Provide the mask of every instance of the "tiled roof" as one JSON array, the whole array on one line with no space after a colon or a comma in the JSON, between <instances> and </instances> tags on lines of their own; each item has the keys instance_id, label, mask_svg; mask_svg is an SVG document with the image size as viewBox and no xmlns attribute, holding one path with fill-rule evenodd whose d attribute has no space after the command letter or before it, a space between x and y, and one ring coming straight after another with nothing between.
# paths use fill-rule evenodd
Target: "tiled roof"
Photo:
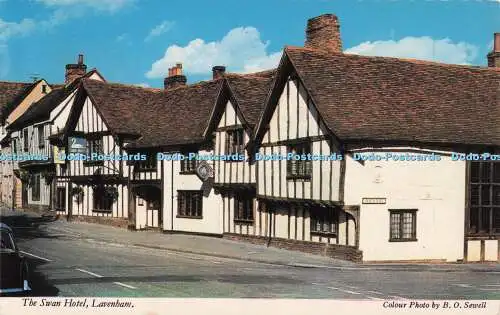
<instances>
[{"instance_id":1,"label":"tiled roof","mask_svg":"<svg viewBox=\"0 0 500 315\"><path fill-rule=\"evenodd\" d=\"M205 81L195 84L161 92L157 94L145 108L144 113L141 117L141 121L143 125L141 132L142 137L130 145L132 147L147 147L181 145L200 142L203 141L203 133L207 125L213 106L214 106L222 84L222 80Z\"/></svg>"},{"instance_id":2,"label":"tiled roof","mask_svg":"<svg viewBox=\"0 0 500 315\"><path fill-rule=\"evenodd\" d=\"M17 119L8 127L11 129L21 128L29 124L43 121L49 119L51 111L53 110L77 88L81 80L92 75L94 70L89 72L83 77L75 80L68 85L56 84L51 86L53 90L38 101L34 103Z\"/></svg>"},{"instance_id":3,"label":"tiled roof","mask_svg":"<svg viewBox=\"0 0 500 315\"><path fill-rule=\"evenodd\" d=\"M128 85L105 83L85 79L83 84L93 102L110 128L116 133L137 134L141 137L128 145L131 147L153 147L179 145L198 143L204 140L203 133L208 124L211 112L216 103L224 79L205 81L168 90L151 89ZM258 118L274 72L273 70L249 75L226 74L227 79L244 113L245 119L251 123L255 123Z\"/></svg>"},{"instance_id":4,"label":"tiled roof","mask_svg":"<svg viewBox=\"0 0 500 315\"><path fill-rule=\"evenodd\" d=\"M236 74L227 74L226 77L231 90L238 103L240 109L247 123L252 126L256 124L264 107L266 98L273 79L276 72L275 69L256 73L240 75Z\"/></svg>"},{"instance_id":5,"label":"tiled roof","mask_svg":"<svg viewBox=\"0 0 500 315\"><path fill-rule=\"evenodd\" d=\"M3 121L8 114L8 110L13 110L18 104L26 94L28 94L31 90L38 82L33 83L29 83L11 82L0 81L0 121Z\"/></svg>"},{"instance_id":6,"label":"tiled roof","mask_svg":"<svg viewBox=\"0 0 500 315\"><path fill-rule=\"evenodd\" d=\"M307 48L286 47L285 52L295 68L331 131L342 140L412 141L442 143L500 145L500 69L452 65L421 61L381 57L372 57L344 54L335 54Z\"/></svg>"},{"instance_id":7,"label":"tiled roof","mask_svg":"<svg viewBox=\"0 0 500 315\"><path fill-rule=\"evenodd\" d=\"M136 86L113 83L109 83L88 79L83 79L82 84L91 100L101 114L106 124L116 133L141 134L149 128L149 120L157 113L151 112L150 102L152 102L152 97L162 91L158 89L148 89ZM160 118L162 113L158 113Z\"/></svg>"}]
</instances>

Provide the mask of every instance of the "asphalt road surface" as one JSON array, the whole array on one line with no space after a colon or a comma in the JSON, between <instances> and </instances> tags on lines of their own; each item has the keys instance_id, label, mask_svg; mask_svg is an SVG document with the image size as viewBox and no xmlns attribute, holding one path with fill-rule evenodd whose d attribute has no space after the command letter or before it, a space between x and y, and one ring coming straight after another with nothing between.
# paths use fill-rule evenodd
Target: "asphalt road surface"
<instances>
[{"instance_id":1,"label":"asphalt road surface","mask_svg":"<svg viewBox=\"0 0 500 315\"><path fill-rule=\"evenodd\" d=\"M347 267L335 269L290 267L232 259L227 259L123 245L81 239L69 232L50 230L49 225L30 231L18 231L18 242L21 249L30 260L32 296L140 297L189 297L212 298L308 298L384 300L389 299L500 299L500 273L496 271L473 271L465 269L454 272L428 271L394 271L352 268Z\"/></svg>"}]
</instances>

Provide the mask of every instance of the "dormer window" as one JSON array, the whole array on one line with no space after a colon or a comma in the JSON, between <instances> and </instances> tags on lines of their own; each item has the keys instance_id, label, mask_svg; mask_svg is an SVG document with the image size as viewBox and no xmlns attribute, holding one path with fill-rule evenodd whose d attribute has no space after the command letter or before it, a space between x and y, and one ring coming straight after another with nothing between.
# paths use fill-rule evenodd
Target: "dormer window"
<instances>
[{"instance_id":1,"label":"dormer window","mask_svg":"<svg viewBox=\"0 0 500 315\"><path fill-rule=\"evenodd\" d=\"M226 154L230 155L237 154L243 154L244 150L244 130L242 129L235 129L237 130L233 130L227 131L226 136Z\"/></svg>"}]
</instances>

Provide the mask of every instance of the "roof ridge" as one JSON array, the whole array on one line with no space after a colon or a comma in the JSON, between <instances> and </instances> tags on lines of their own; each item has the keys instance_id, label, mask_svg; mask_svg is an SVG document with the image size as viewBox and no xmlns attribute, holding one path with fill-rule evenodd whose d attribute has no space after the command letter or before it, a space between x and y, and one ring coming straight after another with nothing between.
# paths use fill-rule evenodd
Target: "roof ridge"
<instances>
[{"instance_id":1,"label":"roof ridge","mask_svg":"<svg viewBox=\"0 0 500 315\"><path fill-rule=\"evenodd\" d=\"M124 87L129 88L137 89L138 90L149 91L153 92L156 91L160 91L164 90L160 88L146 87L131 84L116 82L105 82L88 78L83 78L82 81L85 85L86 82L91 82L95 83L96 82L100 84L107 85Z\"/></svg>"},{"instance_id":2,"label":"roof ridge","mask_svg":"<svg viewBox=\"0 0 500 315\"><path fill-rule=\"evenodd\" d=\"M0 83L15 84L19 84L30 85L32 84L37 82L24 82L12 81L8 81L0 80Z\"/></svg>"},{"instance_id":3,"label":"roof ridge","mask_svg":"<svg viewBox=\"0 0 500 315\"><path fill-rule=\"evenodd\" d=\"M411 58L403 58L383 56L369 56L361 55L353 53L347 53L343 52L337 53L330 52L319 49L302 47L298 46L291 46L287 45L284 50L295 50L308 51L321 54L327 57L338 56L351 57L370 60L389 60L429 66L437 66L447 68L455 68L481 71L500 72L500 68L479 66L473 65L468 65L450 64L441 62L433 61Z\"/></svg>"}]
</instances>

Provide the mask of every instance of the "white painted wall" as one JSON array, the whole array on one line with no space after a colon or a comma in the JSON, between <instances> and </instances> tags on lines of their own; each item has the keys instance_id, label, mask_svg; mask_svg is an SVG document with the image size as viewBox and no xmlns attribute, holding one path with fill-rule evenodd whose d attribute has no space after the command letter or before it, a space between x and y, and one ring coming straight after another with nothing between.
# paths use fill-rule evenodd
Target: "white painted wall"
<instances>
[{"instance_id":1,"label":"white painted wall","mask_svg":"<svg viewBox=\"0 0 500 315\"><path fill-rule=\"evenodd\" d=\"M201 190L203 182L195 175L180 175L180 161L164 161L163 166L163 175L164 180L163 191L163 229L168 230L200 233L223 234L222 198L220 194L215 194L214 189L211 188L207 197L203 197L202 219L180 218L176 218L178 209L177 198L177 190ZM199 151L199 155L212 154L212 151Z\"/></svg>"},{"instance_id":2,"label":"white painted wall","mask_svg":"<svg viewBox=\"0 0 500 315\"><path fill-rule=\"evenodd\" d=\"M368 261L375 260L406 260L445 259L452 262L463 258L465 183L465 162L459 161L451 161L450 156L441 156L441 161L427 161L423 162L413 161L406 162L396 161L366 161L364 165L348 157L346 163L345 194L345 205L361 205L360 248L363 252L363 259ZM417 208L417 242L389 242L389 209L412 209ZM380 198L387 198L387 204L376 205L362 204L362 198ZM385 155L385 152L372 152L376 154ZM392 154L401 154L401 152L392 152Z\"/></svg>"}]
</instances>

